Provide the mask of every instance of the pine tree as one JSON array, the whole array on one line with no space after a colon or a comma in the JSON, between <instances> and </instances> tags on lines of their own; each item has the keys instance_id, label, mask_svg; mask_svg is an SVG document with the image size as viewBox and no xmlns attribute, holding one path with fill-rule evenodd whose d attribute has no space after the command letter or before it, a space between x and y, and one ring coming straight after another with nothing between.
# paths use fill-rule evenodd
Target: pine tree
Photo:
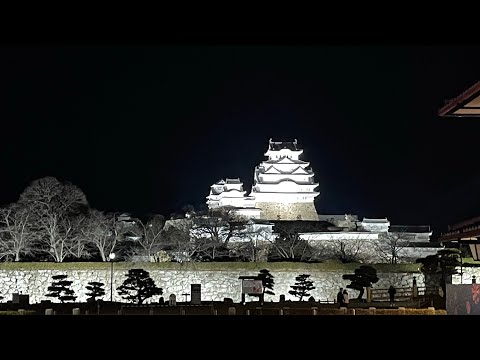
<instances>
[{"instance_id":1,"label":"pine tree","mask_svg":"<svg viewBox=\"0 0 480 360\"><path fill-rule=\"evenodd\" d=\"M365 287L371 287L373 283L378 282L379 278L378 278L376 269L374 267L367 265L361 265L360 267L354 270L354 274L345 274L341 277L345 280L349 280L352 282L346 287L349 288L354 289L359 291L359 295L358 295L357 299L361 299L363 296Z\"/></svg>"},{"instance_id":2,"label":"pine tree","mask_svg":"<svg viewBox=\"0 0 480 360\"><path fill-rule=\"evenodd\" d=\"M262 284L264 289L263 293L265 294L274 295L276 294L273 292L274 282L274 276L266 269L261 269L258 275L258 278L262 280Z\"/></svg>"},{"instance_id":3,"label":"pine tree","mask_svg":"<svg viewBox=\"0 0 480 360\"><path fill-rule=\"evenodd\" d=\"M459 273L457 269L461 264L460 260L461 256L460 249L445 249L439 250L436 254L417 259L416 262L422 264L420 270L430 279L437 277L437 280L442 288L443 292L446 293L446 288L447 278L452 275Z\"/></svg>"},{"instance_id":4,"label":"pine tree","mask_svg":"<svg viewBox=\"0 0 480 360\"><path fill-rule=\"evenodd\" d=\"M141 304L147 299L155 295L163 295L163 289L156 286L154 280L150 277L149 272L142 269L130 269L127 274L126 273L127 278L120 287L117 288L118 294L122 296L123 299Z\"/></svg>"},{"instance_id":5,"label":"pine tree","mask_svg":"<svg viewBox=\"0 0 480 360\"><path fill-rule=\"evenodd\" d=\"M63 303L66 301L75 301L76 298L74 290L70 288L72 281L65 280L69 275L56 275L52 277L53 281L51 286L49 286L47 290L51 292L44 296L50 297L57 298Z\"/></svg>"},{"instance_id":6,"label":"pine tree","mask_svg":"<svg viewBox=\"0 0 480 360\"><path fill-rule=\"evenodd\" d=\"M274 279L273 281L274 276L270 274L269 270L265 269L261 269L263 270L260 270L258 276L257 274L258 279L262 281L263 292L260 294L248 294L251 296L255 296L259 297L259 301L263 304L264 298L264 294L275 295L273 291L274 283Z\"/></svg>"},{"instance_id":7,"label":"pine tree","mask_svg":"<svg viewBox=\"0 0 480 360\"><path fill-rule=\"evenodd\" d=\"M301 275L300 275L295 278L296 282L295 285L289 286L294 290L290 290L289 293L290 294L294 296L299 298L299 301L302 301L303 297L310 296L308 292L316 288L313 285L313 281L309 280L310 275L308 274L303 274Z\"/></svg>"},{"instance_id":8,"label":"pine tree","mask_svg":"<svg viewBox=\"0 0 480 360\"><path fill-rule=\"evenodd\" d=\"M103 287L105 283L97 282L89 282L88 285L90 285L85 288L91 292L85 294L90 297L89 298L88 300L90 300L94 302L96 301L96 298L101 297L105 295L105 291Z\"/></svg>"}]
</instances>

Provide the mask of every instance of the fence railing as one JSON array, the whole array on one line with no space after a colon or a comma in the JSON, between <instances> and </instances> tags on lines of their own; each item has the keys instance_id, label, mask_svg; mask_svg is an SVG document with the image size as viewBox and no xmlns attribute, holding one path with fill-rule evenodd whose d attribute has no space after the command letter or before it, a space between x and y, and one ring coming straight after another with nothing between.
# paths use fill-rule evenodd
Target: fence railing
<instances>
[{"instance_id":1,"label":"fence railing","mask_svg":"<svg viewBox=\"0 0 480 360\"><path fill-rule=\"evenodd\" d=\"M396 293L394 297L395 301L405 301L414 300L415 298L422 297L429 295L436 294L438 288L427 286L429 287L418 287L415 295L413 287L403 288L396 288ZM372 301L389 301L390 297L388 292L388 288L384 289L379 288L371 289L372 297Z\"/></svg>"}]
</instances>

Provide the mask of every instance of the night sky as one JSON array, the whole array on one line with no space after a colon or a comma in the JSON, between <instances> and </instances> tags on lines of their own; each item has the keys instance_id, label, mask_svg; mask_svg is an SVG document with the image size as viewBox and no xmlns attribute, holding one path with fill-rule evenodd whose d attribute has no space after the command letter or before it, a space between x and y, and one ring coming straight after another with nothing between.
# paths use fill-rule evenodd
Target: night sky
<instances>
[{"instance_id":1,"label":"night sky","mask_svg":"<svg viewBox=\"0 0 480 360\"><path fill-rule=\"evenodd\" d=\"M70 46L4 47L0 49L0 114L3 132L0 143L1 165L0 204L13 203L32 180L50 175L72 182L84 191L91 206L100 210L130 212L136 215L160 213L168 216L188 204L203 205L211 184L224 177L240 177L249 192L252 184L254 167L263 160L269 139L291 141L296 138L304 152L303 160L310 162L320 186L316 210L323 214L353 213L363 217L387 217L394 224L431 224L435 230L470 215L480 215L480 168L478 164L480 119L439 118L436 113L446 100L457 96L480 79L480 47L320 46L157 46Z\"/></svg>"}]
</instances>

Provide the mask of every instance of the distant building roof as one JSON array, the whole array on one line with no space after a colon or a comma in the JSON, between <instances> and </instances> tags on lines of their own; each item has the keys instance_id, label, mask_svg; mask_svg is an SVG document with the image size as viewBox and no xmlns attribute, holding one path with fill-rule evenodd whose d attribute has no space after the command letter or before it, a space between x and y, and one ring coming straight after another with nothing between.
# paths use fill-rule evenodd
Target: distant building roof
<instances>
[{"instance_id":1,"label":"distant building roof","mask_svg":"<svg viewBox=\"0 0 480 360\"><path fill-rule=\"evenodd\" d=\"M363 218L362 222L367 223L389 223L389 220L387 218L379 219L367 218Z\"/></svg>"},{"instance_id":2,"label":"distant building roof","mask_svg":"<svg viewBox=\"0 0 480 360\"><path fill-rule=\"evenodd\" d=\"M128 222L133 221L132 216L128 213L123 213L121 214L117 217L118 222L119 221L121 221Z\"/></svg>"},{"instance_id":3,"label":"distant building roof","mask_svg":"<svg viewBox=\"0 0 480 360\"><path fill-rule=\"evenodd\" d=\"M450 100L438 111L438 115L442 117L480 117L480 81L479 81L455 98Z\"/></svg>"},{"instance_id":4,"label":"distant building roof","mask_svg":"<svg viewBox=\"0 0 480 360\"><path fill-rule=\"evenodd\" d=\"M320 221L325 220L325 221L332 220L345 220L349 219L353 221L354 221L358 220L357 215L343 214L334 214L328 215L320 214L319 213L318 218Z\"/></svg>"},{"instance_id":5,"label":"distant building roof","mask_svg":"<svg viewBox=\"0 0 480 360\"><path fill-rule=\"evenodd\" d=\"M297 142L296 138L293 142L282 142L284 141L276 142L272 141L272 139L270 139L269 142L269 150L273 150L276 151L284 149L289 149L294 151L298 150L297 147Z\"/></svg>"},{"instance_id":6,"label":"distant building roof","mask_svg":"<svg viewBox=\"0 0 480 360\"><path fill-rule=\"evenodd\" d=\"M427 225L413 226L393 225L392 224L389 228L389 232L395 232L399 233L403 232L408 233L430 233L431 231L430 226Z\"/></svg>"},{"instance_id":7,"label":"distant building roof","mask_svg":"<svg viewBox=\"0 0 480 360\"><path fill-rule=\"evenodd\" d=\"M229 184L242 184L242 183L239 178L226 178L226 183Z\"/></svg>"}]
</instances>

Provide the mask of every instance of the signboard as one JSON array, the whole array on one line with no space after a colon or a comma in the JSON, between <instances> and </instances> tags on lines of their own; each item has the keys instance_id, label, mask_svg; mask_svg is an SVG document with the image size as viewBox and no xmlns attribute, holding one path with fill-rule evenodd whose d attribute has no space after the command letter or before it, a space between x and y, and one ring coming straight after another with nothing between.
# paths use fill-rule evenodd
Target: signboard
<instances>
[{"instance_id":1,"label":"signboard","mask_svg":"<svg viewBox=\"0 0 480 360\"><path fill-rule=\"evenodd\" d=\"M262 280L255 280L243 279L242 282L242 293L245 294L258 294L258 295L263 293L263 287Z\"/></svg>"}]
</instances>

